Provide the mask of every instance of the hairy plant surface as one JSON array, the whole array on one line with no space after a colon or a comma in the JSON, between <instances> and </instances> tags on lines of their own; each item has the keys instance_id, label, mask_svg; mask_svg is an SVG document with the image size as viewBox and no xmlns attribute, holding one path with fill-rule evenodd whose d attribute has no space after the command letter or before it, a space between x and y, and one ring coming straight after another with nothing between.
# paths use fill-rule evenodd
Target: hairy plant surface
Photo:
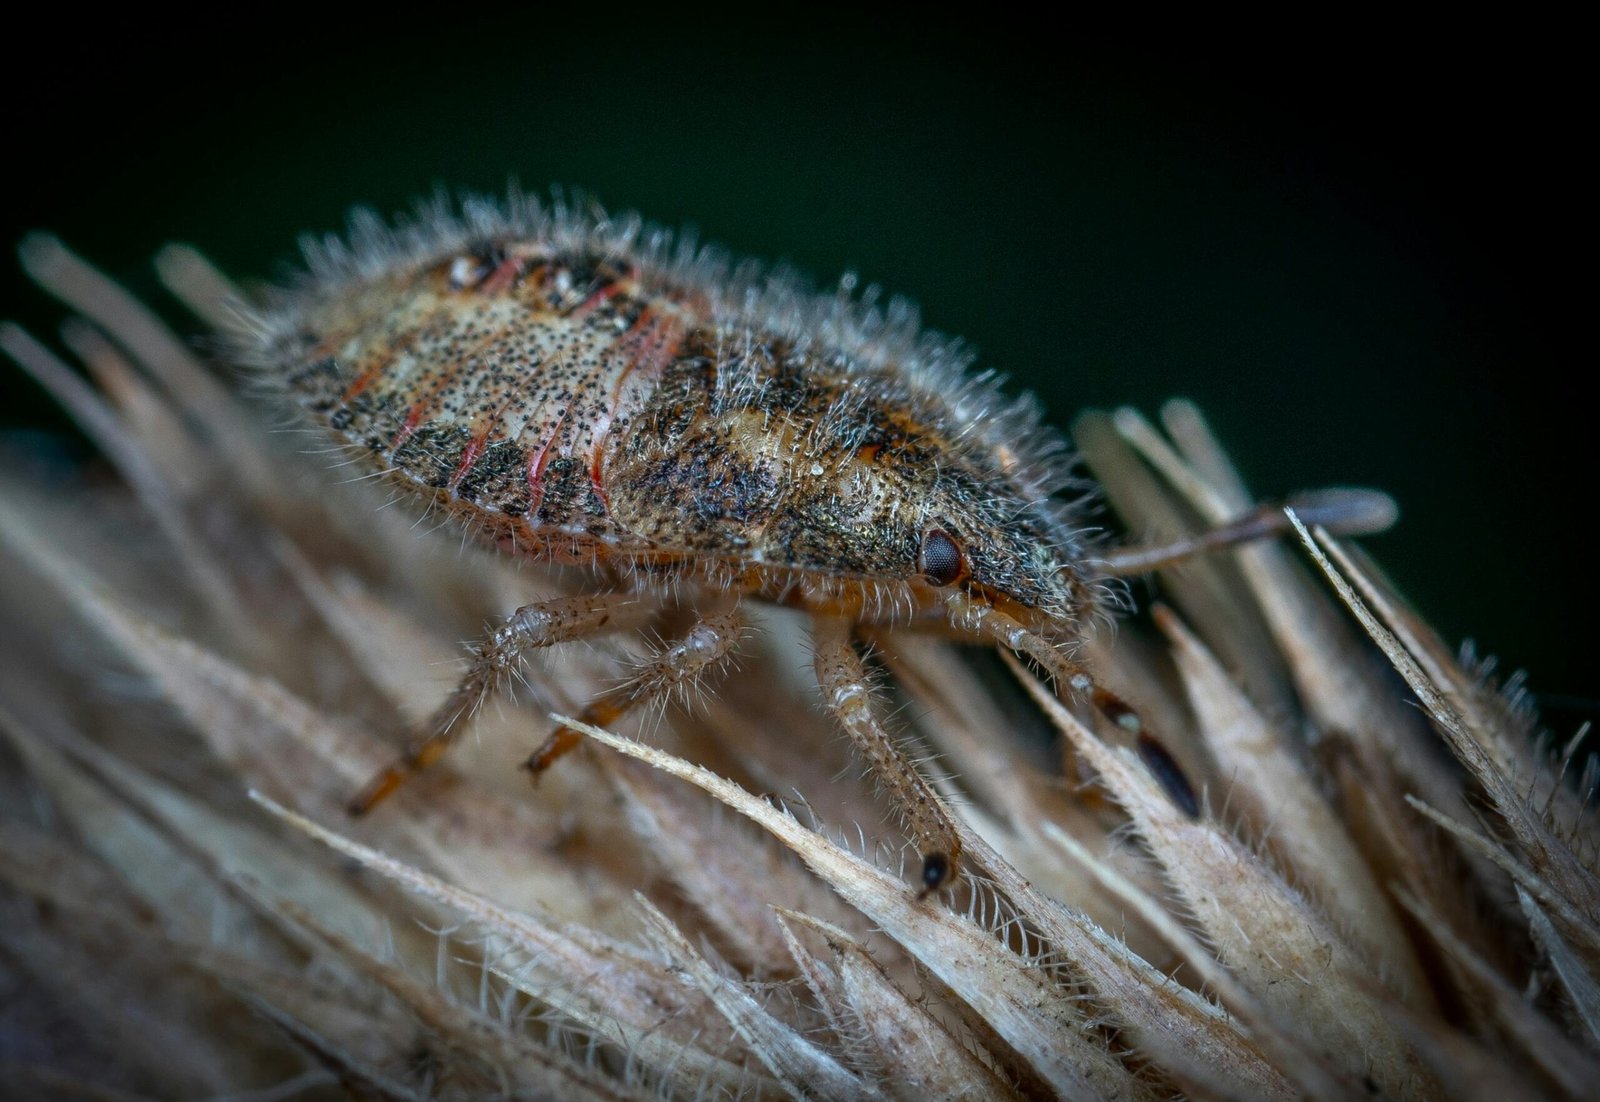
<instances>
[{"instance_id":1,"label":"hairy plant surface","mask_svg":"<svg viewBox=\"0 0 1600 1102\"><path fill-rule=\"evenodd\" d=\"M553 726L638 668L647 646L628 633L548 653L521 668L518 701L487 710L463 745L364 819L349 819L344 804L455 682L461 641L530 599L583 592L583 571L520 565L423 526L267 423L136 301L52 240L30 240L23 263L79 315L61 333L92 384L31 336L7 326L0 344L73 414L112 468L58 468L11 453L0 486L0 1075L22 1094L117 1098L1105 1098L1586 1097L1600 1079L1600 824L1589 805L1596 769L1538 741L1526 703L1446 648L1354 548L1302 527L1298 546L1256 545L1164 572L1153 625L1099 631L1088 655L1109 684L1150 719L1174 757L1140 750L1099 716L1063 705L1033 670L981 660L930 637L875 630L870 664L913 758L951 807L968 872L959 888L920 900L901 817L819 707L798 616L759 609L735 670L715 692L587 733L586 747L532 784L516 767ZM1131 412L1084 417L1073 435L1129 531L1167 536L1244 513L1253 502L1192 407L1174 402L1158 430ZM195 253L171 248L159 260L166 283L204 319L221 324L230 288Z\"/></svg>"}]
</instances>

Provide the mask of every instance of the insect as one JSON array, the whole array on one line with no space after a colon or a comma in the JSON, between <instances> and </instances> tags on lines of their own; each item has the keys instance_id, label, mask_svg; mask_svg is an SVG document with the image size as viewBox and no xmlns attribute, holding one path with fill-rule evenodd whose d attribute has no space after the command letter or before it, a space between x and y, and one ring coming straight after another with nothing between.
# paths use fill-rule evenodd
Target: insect
<instances>
[{"instance_id":1,"label":"insect","mask_svg":"<svg viewBox=\"0 0 1600 1102\"><path fill-rule=\"evenodd\" d=\"M600 725L726 664L740 636L742 602L771 602L808 613L823 704L899 801L922 857L923 894L953 882L961 849L933 794L876 716L855 633L864 626L935 632L1016 652L1140 739L1186 810L1198 811L1175 762L1155 745L1135 710L1102 687L1074 655L1091 618L1119 602L1117 574L1281 528L1281 514L1266 508L1229 527L1166 548L1110 550L1092 540L1066 457L1065 441L1041 425L1032 400L1004 400L993 376L973 373L959 345L922 332L909 305L855 294L848 278L836 294L814 294L788 275L765 275L639 222L514 198L505 204L468 200L458 212L439 206L398 229L359 215L349 244L332 240L307 248L311 275L262 314L249 355L317 421L416 497L446 510L510 554L592 569L596 592L520 607L475 647L463 679L418 731L409 751L352 801L362 813L439 756L517 663L530 652L626 626L648 594L688 593L698 621L662 649L643 676L590 702L581 719ZM582 736L559 728L526 764L537 773L574 747ZM1350 510L1336 495L1315 506L1333 520Z\"/></svg>"}]
</instances>

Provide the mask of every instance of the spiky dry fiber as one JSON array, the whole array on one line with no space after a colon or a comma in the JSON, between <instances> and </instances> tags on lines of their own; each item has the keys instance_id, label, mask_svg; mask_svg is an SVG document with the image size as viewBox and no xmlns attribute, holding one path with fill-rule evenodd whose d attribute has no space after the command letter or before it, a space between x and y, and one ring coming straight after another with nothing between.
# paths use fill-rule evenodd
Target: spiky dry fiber
<instances>
[{"instance_id":1,"label":"spiky dry fiber","mask_svg":"<svg viewBox=\"0 0 1600 1102\"><path fill-rule=\"evenodd\" d=\"M1035 711L947 644L882 632L875 656L930 779L960 811L960 846L982 872L957 895L919 901L905 878L898 821L816 708L794 617L764 612L735 675L709 700L606 733L531 790L514 768L562 715L627 673L634 645L626 635L528 667L523 703L484 718L473 741L366 821L345 818L342 803L453 681L457 641L530 598L572 592L584 579L521 567L422 532L275 436L140 306L53 241L25 245L28 269L81 316L62 332L94 385L13 326L0 339L91 434L116 475L8 463L0 488L3 546L0 786L0 1057L12 1092L160 1097L808 1097L1582 1097L1600 1078L1600 909L1592 767L1542 750L1524 710L1456 660L1353 550L1306 531L1300 548L1259 545L1164 575L1160 641L1130 628L1096 638L1095 666L1159 725L1205 808L1198 820L1178 813L1159 775L1108 731L1090 729L1021 669ZM1227 518L1250 501L1192 408L1165 410L1170 443L1132 414L1084 419L1074 434L1133 532ZM224 285L193 252L168 250L161 271L191 306L214 317Z\"/></svg>"}]
</instances>

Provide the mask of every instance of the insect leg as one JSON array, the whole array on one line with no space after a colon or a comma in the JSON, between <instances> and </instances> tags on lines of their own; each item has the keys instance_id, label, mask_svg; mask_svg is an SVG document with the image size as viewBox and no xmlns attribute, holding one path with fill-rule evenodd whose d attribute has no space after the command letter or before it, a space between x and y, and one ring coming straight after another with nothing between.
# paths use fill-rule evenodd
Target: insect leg
<instances>
[{"instance_id":1,"label":"insect leg","mask_svg":"<svg viewBox=\"0 0 1600 1102\"><path fill-rule=\"evenodd\" d=\"M619 592L568 597L523 606L506 618L487 638L471 649L469 666L461 680L420 729L421 733L400 758L374 777L353 799L348 808L352 815L362 815L391 794L406 779L437 761L491 695L501 688L523 656L530 651L632 625L636 617L629 612L649 613L650 609L635 592Z\"/></svg>"},{"instance_id":2,"label":"insect leg","mask_svg":"<svg viewBox=\"0 0 1600 1102\"><path fill-rule=\"evenodd\" d=\"M607 726L640 705L655 700L672 691L690 686L699 678L716 669L730 657L742 633L743 619L736 607L702 618L682 636L656 654L634 679L590 703L577 718L592 726ZM522 766L536 776L581 742L583 736L571 727L560 726Z\"/></svg>"},{"instance_id":3,"label":"insect leg","mask_svg":"<svg viewBox=\"0 0 1600 1102\"><path fill-rule=\"evenodd\" d=\"M1098 684L1088 669L1060 652L1049 640L1005 613L963 593L953 592L946 599L953 625L975 637L1005 648L1035 662L1077 697L1087 700L1095 709L1135 739L1140 757L1177 807L1193 818L1199 817L1200 805L1191 785L1172 756L1149 729L1137 710L1115 693Z\"/></svg>"},{"instance_id":4,"label":"insect leg","mask_svg":"<svg viewBox=\"0 0 1600 1102\"><path fill-rule=\"evenodd\" d=\"M824 703L851 739L856 750L895 799L917 841L923 860L919 898L953 883L959 873L960 844L950 814L925 777L914 766L872 711L870 679L852 640L850 622L837 617L817 616L812 620L816 672Z\"/></svg>"}]
</instances>

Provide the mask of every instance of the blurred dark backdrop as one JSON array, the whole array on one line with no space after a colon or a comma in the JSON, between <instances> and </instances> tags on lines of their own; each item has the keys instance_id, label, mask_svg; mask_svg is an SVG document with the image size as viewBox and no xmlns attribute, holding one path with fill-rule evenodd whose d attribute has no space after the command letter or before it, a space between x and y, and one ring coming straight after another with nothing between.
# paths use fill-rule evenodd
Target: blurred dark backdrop
<instances>
[{"instance_id":1,"label":"blurred dark backdrop","mask_svg":"<svg viewBox=\"0 0 1600 1102\"><path fill-rule=\"evenodd\" d=\"M1594 242L1577 159L1593 124L1580 111L1577 42L1493 28L1422 34L1253 27L1270 54L1208 34L1133 45L1040 25L927 26L924 17L772 9L753 23L650 19L605 9L511 17L442 10L426 32L263 23L219 41L188 40L167 28L127 26L91 43L79 27L42 31L8 47L5 239L45 226L143 295L159 296L147 259L165 241L193 242L236 276L269 276L291 257L297 233L338 228L353 202L392 212L439 185L496 191L513 175L532 191L562 182L761 258L788 260L825 283L847 268L919 302L931 327L968 339L991 364L1040 392L1058 424L1082 408L1189 396L1201 403L1261 494L1332 483L1380 485L1401 501L1402 526L1368 546L1453 642L1467 636L1530 674L1560 732L1594 709L1596 583L1574 519L1591 499L1591 412L1567 379L1593 359L1575 340L1581 310L1574 266ZM70 433L63 419L8 367L0 369L0 428ZM50 338L61 314L8 265L0 265L0 309Z\"/></svg>"}]
</instances>

